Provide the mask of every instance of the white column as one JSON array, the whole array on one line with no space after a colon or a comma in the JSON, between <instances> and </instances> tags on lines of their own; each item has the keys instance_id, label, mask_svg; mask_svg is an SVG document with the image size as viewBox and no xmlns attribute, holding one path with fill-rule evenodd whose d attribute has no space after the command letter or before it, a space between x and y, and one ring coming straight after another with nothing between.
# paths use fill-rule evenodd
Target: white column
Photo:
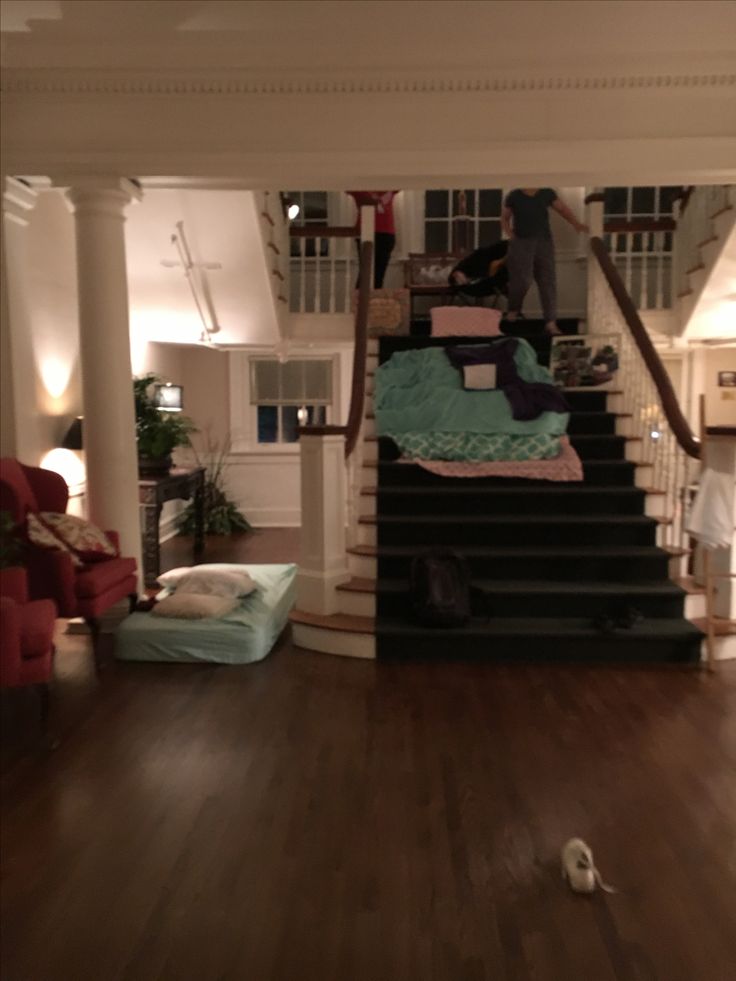
<instances>
[{"instance_id":1,"label":"white column","mask_svg":"<svg viewBox=\"0 0 736 981\"><path fill-rule=\"evenodd\" d=\"M360 237L361 247L364 242L375 242L375 208L372 206L361 206L361 233ZM372 290L374 281L375 257L375 248L374 250L370 270L370 278L369 280Z\"/></svg>"},{"instance_id":2,"label":"white column","mask_svg":"<svg viewBox=\"0 0 736 981\"><path fill-rule=\"evenodd\" d=\"M593 312L596 308L595 297L595 290L600 281L597 261L588 247L587 264L587 289L586 332L595 331L596 325L592 322ZM604 200L594 200L586 204L586 223L589 228L590 237L597 237L602 238L604 233ZM592 188L589 193L597 195L603 195L603 188Z\"/></svg>"},{"instance_id":3,"label":"white column","mask_svg":"<svg viewBox=\"0 0 736 981\"><path fill-rule=\"evenodd\" d=\"M297 609L327 616L339 611L335 587L351 578L347 566L345 527L346 473L345 460L345 437L341 434L309 435L301 434L300 439L301 481L301 553L297 583Z\"/></svg>"},{"instance_id":4,"label":"white column","mask_svg":"<svg viewBox=\"0 0 736 981\"><path fill-rule=\"evenodd\" d=\"M140 198L140 191L131 181L117 178L87 178L74 182L67 192L75 217L79 306L80 346L84 410L84 444L87 474L87 500L90 519L104 529L119 531L122 554L135 557L141 571L141 540L138 497L138 475L129 332L128 290L124 234L125 208L131 200Z\"/></svg>"},{"instance_id":5,"label":"white column","mask_svg":"<svg viewBox=\"0 0 736 981\"><path fill-rule=\"evenodd\" d=\"M2 403L1 456L13 456L30 465L38 465L42 454L37 422L38 416L35 383L37 372L34 360L27 279L27 229L31 212L37 200L37 192L11 176L4 180L3 195L2 265L2 310L1 351L2 375L0 382Z\"/></svg>"}]
</instances>

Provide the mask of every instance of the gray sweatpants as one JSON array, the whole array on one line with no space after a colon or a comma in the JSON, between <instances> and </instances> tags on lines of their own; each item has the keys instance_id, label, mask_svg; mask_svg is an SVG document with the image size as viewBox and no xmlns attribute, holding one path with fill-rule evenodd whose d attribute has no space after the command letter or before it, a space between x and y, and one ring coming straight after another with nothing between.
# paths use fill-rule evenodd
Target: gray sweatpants
<instances>
[{"instance_id":1,"label":"gray sweatpants","mask_svg":"<svg viewBox=\"0 0 736 981\"><path fill-rule=\"evenodd\" d=\"M520 312L525 297L534 279L537 284L545 322L555 321L557 316L556 275L554 245L552 238L514 238L510 240L507 257L507 266L509 277L508 308L510 312Z\"/></svg>"}]
</instances>

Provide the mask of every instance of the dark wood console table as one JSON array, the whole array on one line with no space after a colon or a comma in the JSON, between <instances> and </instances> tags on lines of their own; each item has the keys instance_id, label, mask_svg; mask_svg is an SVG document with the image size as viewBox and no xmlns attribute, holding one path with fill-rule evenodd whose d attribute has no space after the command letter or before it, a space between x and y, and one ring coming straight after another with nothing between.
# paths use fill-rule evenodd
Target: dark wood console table
<instances>
[{"instance_id":1,"label":"dark wood console table","mask_svg":"<svg viewBox=\"0 0 736 981\"><path fill-rule=\"evenodd\" d=\"M155 586L160 571L159 522L163 505L166 501L179 499L188 500L193 498L195 513L195 528L193 552L193 561L197 562L204 550L204 487L205 467L195 468L172 468L168 473L139 479L139 502L141 509L142 545L144 582L146 587Z\"/></svg>"}]
</instances>

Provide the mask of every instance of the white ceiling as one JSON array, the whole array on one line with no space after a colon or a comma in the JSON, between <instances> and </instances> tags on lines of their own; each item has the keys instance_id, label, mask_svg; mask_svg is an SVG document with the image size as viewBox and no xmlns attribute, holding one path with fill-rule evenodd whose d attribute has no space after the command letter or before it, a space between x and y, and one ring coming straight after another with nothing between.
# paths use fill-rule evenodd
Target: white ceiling
<instances>
[{"instance_id":1,"label":"white ceiling","mask_svg":"<svg viewBox=\"0 0 736 981\"><path fill-rule=\"evenodd\" d=\"M263 71L286 70L475 69L513 71L517 65L533 62L543 71L555 67L573 73L584 69L677 67L732 66L736 33L736 5L728 0L661 0L654 2L555 0L303 0L13 0L2 0L3 61L8 65L32 67L193 67L244 68Z\"/></svg>"}]
</instances>

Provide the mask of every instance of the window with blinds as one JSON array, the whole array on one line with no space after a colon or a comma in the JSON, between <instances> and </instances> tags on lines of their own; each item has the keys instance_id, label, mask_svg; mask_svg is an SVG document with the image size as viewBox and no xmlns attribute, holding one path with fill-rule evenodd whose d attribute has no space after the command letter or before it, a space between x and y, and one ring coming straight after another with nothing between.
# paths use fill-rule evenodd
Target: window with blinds
<instances>
[{"instance_id":1,"label":"window with blinds","mask_svg":"<svg viewBox=\"0 0 736 981\"><path fill-rule=\"evenodd\" d=\"M290 443L298 440L298 426L326 424L333 396L332 360L316 359L298 359L281 362L269 359L251 359L250 364L250 401L257 409L257 431L259 443Z\"/></svg>"}]
</instances>

